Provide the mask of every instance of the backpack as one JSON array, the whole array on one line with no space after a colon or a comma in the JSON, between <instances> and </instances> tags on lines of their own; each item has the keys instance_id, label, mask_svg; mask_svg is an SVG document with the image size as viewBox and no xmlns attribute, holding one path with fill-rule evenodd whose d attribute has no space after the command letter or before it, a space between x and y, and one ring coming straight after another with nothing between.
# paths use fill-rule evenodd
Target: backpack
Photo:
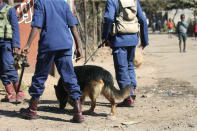
<instances>
[{"instance_id":1,"label":"backpack","mask_svg":"<svg viewBox=\"0 0 197 131\"><path fill-rule=\"evenodd\" d=\"M117 34L117 33L122 34L130 34L139 32L139 27L140 29L138 21L136 14L137 16L137 4L136 0L118 0L119 6L118 12L116 12L115 21L113 24L112 29L111 35L113 36Z\"/></svg>"}]
</instances>

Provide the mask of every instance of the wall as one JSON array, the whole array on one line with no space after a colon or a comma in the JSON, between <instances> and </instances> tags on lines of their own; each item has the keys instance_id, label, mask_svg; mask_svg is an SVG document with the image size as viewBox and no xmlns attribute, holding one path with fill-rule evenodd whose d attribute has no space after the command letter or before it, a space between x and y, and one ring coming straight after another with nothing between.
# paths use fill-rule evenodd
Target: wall
<instances>
[{"instance_id":1,"label":"wall","mask_svg":"<svg viewBox=\"0 0 197 131\"><path fill-rule=\"evenodd\" d=\"M21 40L21 47L23 48L27 41L29 34L31 30L31 24L33 13L33 4L35 3L31 2L27 1L29 0L20 0L16 1L18 2L16 6L15 7L19 20L18 22L19 24ZM38 42L39 36L40 35L36 36L36 38L33 42L30 50L30 54L28 56L28 63L29 61L30 65L29 71L34 70L35 65L36 61L37 50L38 48Z\"/></svg>"},{"instance_id":2,"label":"wall","mask_svg":"<svg viewBox=\"0 0 197 131\"><path fill-rule=\"evenodd\" d=\"M31 30L31 25L33 13L33 8L34 0L15 0L15 7L17 14L19 18L19 22L18 20L20 30L21 40L21 47L23 48L26 43L29 36L29 34ZM30 64L30 68L29 66L28 71L33 72L35 67L37 53L38 45L39 35L37 35L31 46L30 53L28 56L28 61ZM70 5L72 10L73 10L74 4L74 0L68 0L68 2Z\"/></svg>"}]
</instances>

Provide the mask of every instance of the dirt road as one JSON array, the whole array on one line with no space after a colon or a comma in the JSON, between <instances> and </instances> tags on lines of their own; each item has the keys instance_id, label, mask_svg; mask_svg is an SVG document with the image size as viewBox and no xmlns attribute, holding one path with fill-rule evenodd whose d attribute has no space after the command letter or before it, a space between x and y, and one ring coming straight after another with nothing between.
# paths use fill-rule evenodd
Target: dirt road
<instances>
[{"instance_id":1,"label":"dirt road","mask_svg":"<svg viewBox=\"0 0 197 131\"><path fill-rule=\"evenodd\" d=\"M36 120L29 120L21 119L18 113L19 109L23 107L27 107L28 105L27 101L20 105L16 105L9 103L0 102L0 131L20 131L24 130L53 131L53 130L60 131L64 130L69 131L145 131L160 131L164 130L183 131L197 131L197 63L196 59L197 53L197 42L192 38L188 38L187 51L186 53L179 53L177 36L175 36L170 40L166 34L150 34L150 46L145 49L144 54L144 61L142 66L136 70L138 84L136 104L135 108L117 108L117 114L115 118L108 117L110 110L110 103L102 96L99 97L94 115L85 115L85 122L81 124L75 124L68 122L72 117L71 105L67 107L63 113L58 110L58 103L55 97L53 85L57 83L57 79L50 76L49 77L46 83L46 89L41 99L38 110L40 118ZM106 48L102 48L96 57L94 62L89 62L89 64L93 64L101 66L109 70L114 75L113 63L110 49ZM30 85L32 74L26 72L24 79L24 84L28 86ZM87 103L83 107L83 111L89 109L89 99L87 99ZM0 91L0 98L3 98L5 93L2 88ZM27 99L29 99L28 90L25 91ZM76 64L74 65L80 65L80 63Z\"/></svg>"}]
</instances>

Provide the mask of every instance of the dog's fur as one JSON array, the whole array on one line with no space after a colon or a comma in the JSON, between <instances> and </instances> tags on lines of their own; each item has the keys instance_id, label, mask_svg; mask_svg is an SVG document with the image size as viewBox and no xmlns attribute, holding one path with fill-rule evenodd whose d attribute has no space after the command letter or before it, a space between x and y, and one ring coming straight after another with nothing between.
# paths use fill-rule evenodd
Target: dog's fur
<instances>
[{"instance_id":1,"label":"dog's fur","mask_svg":"<svg viewBox=\"0 0 197 131\"><path fill-rule=\"evenodd\" d=\"M129 85L124 88L123 90L119 90L114 87L114 83L112 75L108 71L101 67L97 66L89 65L85 65L87 66L78 66L74 67L74 71L75 71L80 89L82 92L81 102L83 103L85 99L86 95L87 97L88 95L91 100L91 108L89 109L89 113L91 113L94 111L96 104L96 99L101 93L111 104L111 114L114 115L116 106L115 105L115 99L122 99L120 100L127 98L130 94L131 89ZM60 104L60 109L64 109L66 105L67 101L68 102L72 105L71 101L69 100L68 93L66 90L66 86L63 82L61 78L60 78L57 86L54 86L55 90L56 96Z\"/></svg>"}]
</instances>

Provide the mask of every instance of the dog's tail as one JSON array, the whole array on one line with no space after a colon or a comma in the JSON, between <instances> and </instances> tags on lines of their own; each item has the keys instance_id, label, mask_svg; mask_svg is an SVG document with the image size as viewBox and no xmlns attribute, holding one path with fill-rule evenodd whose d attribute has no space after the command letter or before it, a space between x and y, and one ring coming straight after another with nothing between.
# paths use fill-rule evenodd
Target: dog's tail
<instances>
[{"instance_id":1,"label":"dog's tail","mask_svg":"<svg viewBox=\"0 0 197 131\"><path fill-rule=\"evenodd\" d=\"M110 98L113 98L121 100L127 98L130 94L131 90L131 86L129 85L128 85L124 88L120 90L117 89L114 85L114 83L112 75L107 71L105 71L105 75L104 76L105 78L103 79L104 83L104 88L102 92L103 95Z\"/></svg>"}]
</instances>

